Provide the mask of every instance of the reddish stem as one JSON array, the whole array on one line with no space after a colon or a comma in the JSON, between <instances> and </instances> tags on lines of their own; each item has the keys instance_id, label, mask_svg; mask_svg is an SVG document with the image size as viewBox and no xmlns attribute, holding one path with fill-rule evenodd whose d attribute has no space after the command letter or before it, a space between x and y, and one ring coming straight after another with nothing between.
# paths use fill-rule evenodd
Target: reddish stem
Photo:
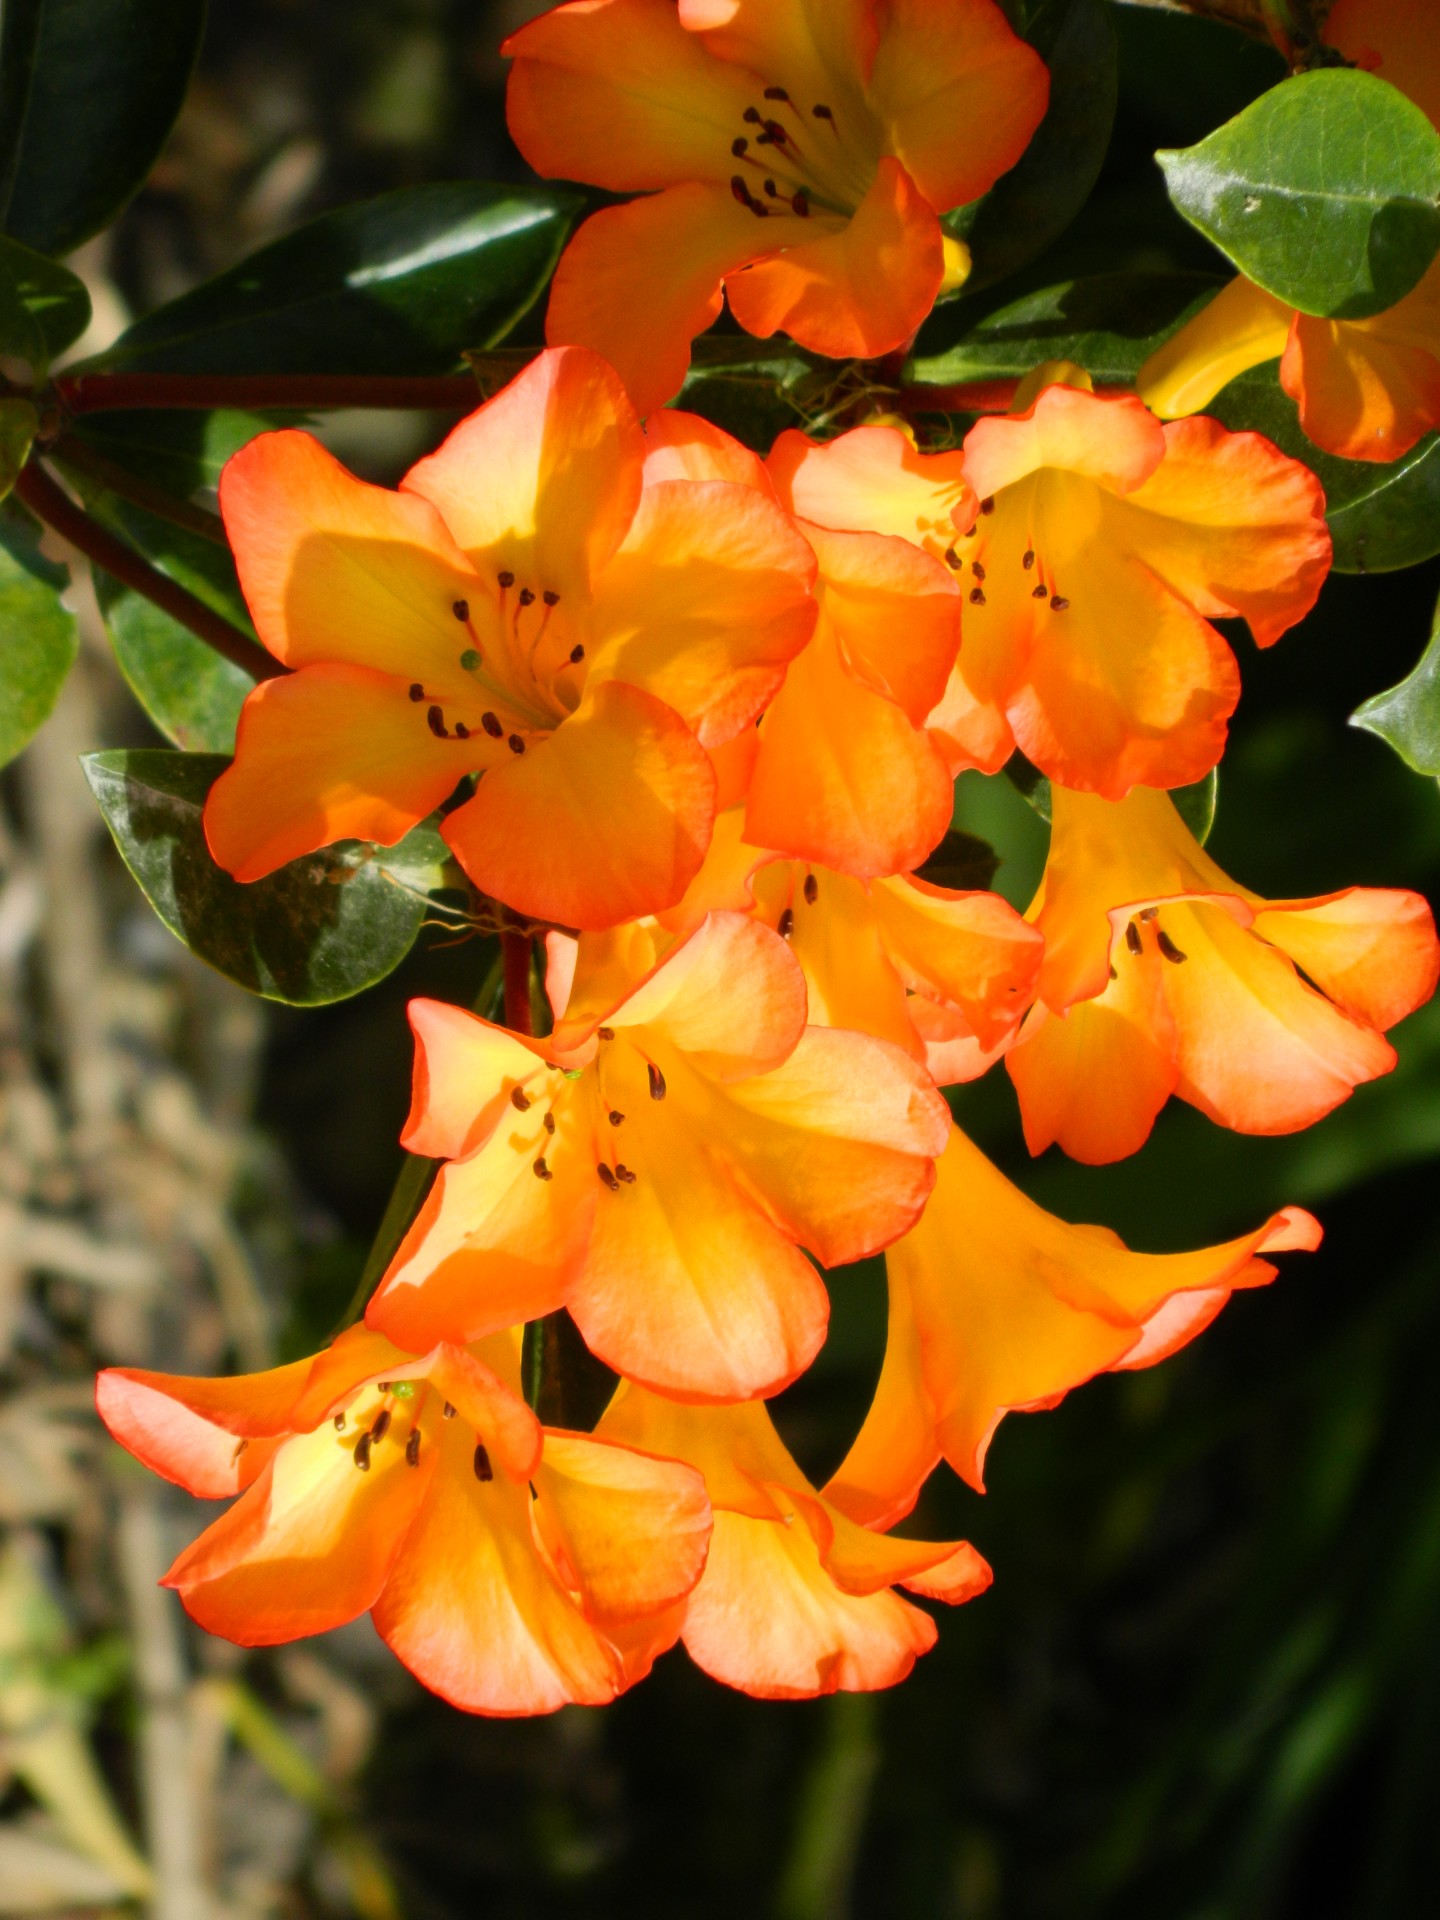
<instances>
[{"instance_id":1,"label":"reddish stem","mask_svg":"<svg viewBox=\"0 0 1440 1920\"><path fill-rule=\"evenodd\" d=\"M264 650L192 594L156 570L116 536L90 518L34 460L25 467L15 485L15 493L33 513L105 572L151 601L216 651L258 680L278 676L286 670Z\"/></svg>"},{"instance_id":2,"label":"reddish stem","mask_svg":"<svg viewBox=\"0 0 1440 1920\"><path fill-rule=\"evenodd\" d=\"M952 385L911 385L898 389L896 405L906 413L942 412L949 413L1004 413L1011 407L1020 382L1014 378L986 380Z\"/></svg>"},{"instance_id":3,"label":"reddish stem","mask_svg":"<svg viewBox=\"0 0 1440 1920\"><path fill-rule=\"evenodd\" d=\"M513 1031L527 1035L534 1032L530 991L532 939L529 934L506 929L501 935L504 969L504 995L505 1023Z\"/></svg>"},{"instance_id":4,"label":"reddish stem","mask_svg":"<svg viewBox=\"0 0 1440 1920\"><path fill-rule=\"evenodd\" d=\"M365 408L470 411L484 398L473 374L431 377L387 376L165 374L98 371L59 377L55 384L60 404L72 415L124 409L217 409L302 411Z\"/></svg>"}]
</instances>

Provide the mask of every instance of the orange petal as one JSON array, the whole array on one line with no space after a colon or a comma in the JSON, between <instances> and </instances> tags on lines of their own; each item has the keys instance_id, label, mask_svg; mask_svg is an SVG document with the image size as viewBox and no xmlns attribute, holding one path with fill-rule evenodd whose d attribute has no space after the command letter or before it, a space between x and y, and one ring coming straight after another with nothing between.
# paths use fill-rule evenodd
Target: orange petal
<instances>
[{"instance_id":1,"label":"orange petal","mask_svg":"<svg viewBox=\"0 0 1440 1920\"><path fill-rule=\"evenodd\" d=\"M1338 0L1325 17L1322 40L1368 71L1376 72L1414 100L1436 125L1440 127L1440 52L1434 31L1434 13L1427 0Z\"/></svg>"},{"instance_id":2,"label":"orange petal","mask_svg":"<svg viewBox=\"0 0 1440 1920\"><path fill-rule=\"evenodd\" d=\"M1208 404L1235 376L1284 353L1294 315L1292 310L1240 274L1146 360L1135 379L1137 395L1158 417L1167 420L1193 413Z\"/></svg>"},{"instance_id":3,"label":"orange petal","mask_svg":"<svg viewBox=\"0 0 1440 1920\"><path fill-rule=\"evenodd\" d=\"M819 7L806 0L679 0L679 17L686 30L702 38L707 48L721 60L752 69L752 74L785 74L795 95L853 110L862 102L861 90L871 68L880 39L873 0L831 0Z\"/></svg>"},{"instance_id":4,"label":"orange petal","mask_svg":"<svg viewBox=\"0 0 1440 1920\"><path fill-rule=\"evenodd\" d=\"M979 697L967 682L965 663L958 662L940 702L927 718L927 730L945 758L952 776L971 767L987 773L998 772L1015 749L1015 738L1004 712L993 699Z\"/></svg>"},{"instance_id":5,"label":"orange petal","mask_svg":"<svg viewBox=\"0 0 1440 1920\"><path fill-rule=\"evenodd\" d=\"M598 350L615 366L640 414L651 415L682 388L690 362L690 342L720 315L723 277L783 244L779 228L800 228L799 219L760 219L736 201L729 187L694 183L668 186L663 192L599 211L586 220L568 246L552 281L546 328L551 343L578 342ZM729 145L711 134L728 160Z\"/></svg>"},{"instance_id":6,"label":"orange petal","mask_svg":"<svg viewBox=\"0 0 1440 1920\"><path fill-rule=\"evenodd\" d=\"M912 1298L901 1263L891 1263L888 1291L888 1324L883 1363L873 1400L852 1446L824 1490L825 1501L862 1527L880 1529L896 1524L912 1510L921 1489L941 1457L941 1444L925 1384L921 1347Z\"/></svg>"},{"instance_id":7,"label":"orange petal","mask_svg":"<svg viewBox=\"0 0 1440 1920\"><path fill-rule=\"evenodd\" d=\"M723 481L757 490L771 498L775 493L761 457L705 418L676 408L663 408L650 414L645 421L646 453L644 473L646 487L673 480Z\"/></svg>"},{"instance_id":8,"label":"orange petal","mask_svg":"<svg viewBox=\"0 0 1440 1920\"><path fill-rule=\"evenodd\" d=\"M786 939L806 978L811 1024L861 1031L893 1043L919 1061L924 1056L908 1016L905 987L886 953L876 921L872 888L842 874L808 871L801 863L782 862L765 869L755 889L766 924L775 925L787 910L791 919Z\"/></svg>"},{"instance_id":9,"label":"orange petal","mask_svg":"<svg viewBox=\"0 0 1440 1920\"><path fill-rule=\"evenodd\" d=\"M1152 949L1147 958L1120 966L1117 978L1101 996L1073 1004L1062 1016L1041 1005L1031 1010L1016 1044L1006 1056L1006 1067L1018 1095L1027 1147L1036 1156L1054 1141L1072 1158L1090 1165L1108 1164L1137 1152L1149 1136L1156 1116L1179 1084L1176 1028L1165 997L1162 959Z\"/></svg>"},{"instance_id":10,"label":"orange petal","mask_svg":"<svg viewBox=\"0 0 1440 1920\"><path fill-rule=\"evenodd\" d=\"M1015 1028L1032 996L1044 951L1044 938L993 892L954 892L908 876L871 883L871 904L884 946L908 988L959 1007L980 1044L990 1049Z\"/></svg>"},{"instance_id":11,"label":"orange petal","mask_svg":"<svg viewBox=\"0 0 1440 1920\"><path fill-rule=\"evenodd\" d=\"M453 1406L472 1434L482 1436L494 1464L518 1481L528 1481L541 1462L543 1438L539 1422L529 1406L476 1353L443 1341L427 1359L426 1378L445 1402Z\"/></svg>"},{"instance_id":12,"label":"orange petal","mask_svg":"<svg viewBox=\"0 0 1440 1920\"><path fill-rule=\"evenodd\" d=\"M193 1378L126 1368L105 1369L96 1379L96 1409L113 1438L152 1471L200 1498L228 1498L250 1484L275 1451L272 1442L285 1434L293 1407L305 1385L312 1363L308 1358L265 1373L218 1378Z\"/></svg>"},{"instance_id":13,"label":"orange petal","mask_svg":"<svg viewBox=\"0 0 1440 1920\"><path fill-rule=\"evenodd\" d=\"M416 998L406 1008L416 1044L411 1112L400 1139L410 1153L432 1157L459 1158L473 1152L505 1116L512 1091L546 1069L539 1050L519 1036L448 1003Z\"/></svg>"},{"instance_id":14,"label":"orange petal","mask_svg":"<svg viewBox=\"0 0 1440 1920\"><path fill-rule=\"evenodd\" d=\"M881 16L884 23L867 91L886 130L888 148L905 164L923 197L939 212L975 200L1018 161L1047 110L1050 77L1040 57L1012 31L1000 9L989 0L955 0L941 7L932 0L892 0Z\"/></svg>"},{"instance_id":15,"label":"orange petal","mask_svg":"<svg viewBox=\"0 0 1440 1920\"><path fill-rule=\"evenodd\" d=\"M730 483L681 481L648 485L624 546L603 576L594 610L590 686L609 678L644 688L678 712L707 748L730 739L750 724L781 683L787 664L807 642L815 624L814 553L775 502L756 490Z\"/></svg>"},{"instance_id":16,"label":"orange petal","mask_svg":"<svg viewBox=\"0 0 1440 1920\"><path fill-rule=\"evenodd\" d=\"M583 603L596 578L621 545L639 501L644 435L615 370L586 346L564 346L543 353L501 391L453 429L441 446L410 469L401 484L403 494L422 496L437 508L453 538L490 580L505 569L536 593L550 589L564 599Z\"/></svg>"},{"instance_id":17,"label":"orange petal","mask_svg":"<svg viewBox=\"0 0 1440 1920\"><path fill-rule=\"evenodd\" d=\"M941 558L958 533L970 530L979 502L964 474L964 455L960 450L929 454L919 452L907 434L896 428L879 425L858 427L827 442L815 442L795 428L780 434L766 462L782 501L801 518L827 528L885 534L905 539Z\"/></svg>"},{"instance_id":18,"label":"orange petal","mask_svg":"<svg viewBox=\"0 0 1440 1920\"><path fill-rule=\"evenodd\" d=\"M1383 1032L1430 999L1435 990L1440 959L1432 911L1421 895L1401 890L1354 888L1317 900L1269 902L1255 916L1254 933L1286 953L1336 1006Z\"/></svg>"},{"instance_id":19,"label":"orange petal","mask_svg":"<svg viewBox=\"0 0 1440 1920\"><path fill-rule=\"evenodd\" d=\"M809 1483L783 1444L763 1403L756 1401L720 1406L688 1404L658 1395L629 1380L622 1380L598 1425L597 1437L654 1455L682 1460L703 1474L712 1508L775 1520L781 1512L767 1486L773 1483L805 1490Z\"/></svg>"},{"instance_id":20,"label":"orange petal","mask_svg":"<svg viewBox=\"0 0 1440 1920\"><path fill-rule=\"evenodd\" d=\"M871 1594L900 1583L957 1605L987 1589L994 1579L989 1566L966 1542L934 1542L892 1537L860 1526L824 1501L815 1503L824 1506L829 1527L829 1544L821 1548L823 1565L842 1592L855 1595Z\"/></svg>"},{"instance_id":21,"label":"orange petal","mask_svg":"<svg viewBox=\"0 0 1440 1920\"><path fill-rule=\"evenodd\" d=\"M1016 416L984 416L967 434L964 445L964 469L967 480L980 498L990 497L1042 470L1051 469L1083 477L1110 491L1125 493L1138 486L1154 472L1166 454L1163 429L1137 397L1124 394L1095 394L1063 385L1046 386L1029 409Z\"/></svg>"},{"instance_id":22,"label":"orange petal","mask_svg":"<svg viewBox=\"0 0 1440 1920\"><path fill-rule=\"evenodd\" d=\"M357 480L309 433L289 430L258 435L230 459L221 475L218 497L239 576L259 636L272 653L292 668L337 660L415 681L462 684L452 603L486 590L430 503Z\"/></svg>"},{"instance_id":23,"label":"orange petal","mask_svg":"<svg viewBox=\"0 0 1440 1920\"><path fill-rule=\"evenodd\" d=\"M507 1716L548 1712L568 1703L605 1704L622 1689L623 1675L617 1652L588 1623L537 1552L532 1532L530 1489L502 1474L482 1483L472 1469L474 1434L459 1419L443 1423L438 1447L421 1452L439 1453L428 1497L373 1611L375 1626L394 1652L426 1686L465 1711Z\"/></svg>"},{"instance_id":24,"label":"orange petal","mask_svg":"<svg viewBox=\"0 0 1440 1920\"><path fill-rule=\"evenodd\" d=\"M873 184L848 224L726 277L726 292L732 313L745 330L763 337L782 329L804 347L833 358L873 358L905 344L928 313L944 277L944 251L938 219L898 160L881 158Z\"/></svg>"},{"instance_id":25,"label":"orange petal","mask_svg":"<svg viewBox=\"0 0 1440 1920\"><path fill-rule=\"evenodd\" d=\"M293 859L340 840L353 838L391 846L447 797L461 778L489 756L481 739L437 739L427 725L425 707L410 700L407 683L371 669L338 664L309 666L291 675L260 682L247 697L240 716L235 760L213 785L204 810L206 841L217 864L243 882L258 881Z\"/></svg>"},{"instance_id":26,"label":"orange petal","mask_svg":"<svg viewBox=\"0 0 1440 1920\"><path fill-rule=\"evenodd\" d=\"M537 746L487 773L475 797L445 819L444 836L477 886L521 913L575 927L601 928L674 905L700 867L713 825L715 777L705 752L678 714L650 693L609 680L593 688L579 709Z\"/></svg>"},{"instance_id":27,"label":"orange petal","mask_svg":"<svg viewBox=\"0 0 1440 1920\"><path fill-rule=\"evenodd\" d=\"M1378 316L1357 322L1327 321L1298 313L1281 364L1281 385L1298 403L1302 429L1322 449L1348 459L1387 462L1400 458L1440 422L1440 266L1438 262L1400 303Z\"/></svg>"}]
</instances>

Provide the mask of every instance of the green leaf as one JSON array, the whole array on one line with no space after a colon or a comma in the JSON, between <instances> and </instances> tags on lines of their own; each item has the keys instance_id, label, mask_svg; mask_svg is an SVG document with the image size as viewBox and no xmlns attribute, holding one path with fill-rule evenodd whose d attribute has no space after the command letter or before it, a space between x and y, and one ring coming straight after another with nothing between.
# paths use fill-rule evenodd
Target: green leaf
<instances>
[{"instance_id":1,"label":"green leaf","mask_svg":"<svg viewBox=\"0 0 1440 1920\"><path fill-rule=\"evenodd\" d=\"M167 137L183 101L203 33L205 0L20 0L27 31L10 35L6 0L6 30L0 48L0 96L9 117L8 164L0 168L0 222L10 234L43 254L64 254L107 225L144 182Z\"/></svg>"},{"instance_id":2,"label":"green leaf","mask_svg":"<svg viewBox=\"0 0 1440 1920\"><path fill-rule=\"evenodd\" d=\"M422 825L389 851L347 841L298 860L262 880L244 886L221 871L210 857L203 835L202 809L211 785L229 763L222 757L151 750L88 754L81 763L123 859L163 923L198 957L254 993L293 1005L321 1005L352 996L390 974L413 946L426 912L426 890L442 884L446 849L435 830Z\"/></svg>"},{"instance_id":3,"label":"green leaf","mask_svg":"<svg viewBox=\"0 0 1440 1920\"><path fill-rule=\"evenodd\" d=\"M1213 769L1201 780L1185 787L1170 790L1170 797L1185 824L1203 847L1213 828L1218 799L1218 771ZM1040 817L1049 823L1052 817L1051 782L1018 751L1005 764L1002 771Z\"/></svg>"},{"instance_id":4,"label":"green leaf","mask_svg":"<svg viewBox=\"0 0 1440 1920\"><path fill-rule=\"evenodd\" d=\"M52 359L82 334L90 319L91 303L84 283L66 268L0 234L0 353L25 361L36 384L43 380Z\"/></svg>"},{"instance_id":5,"label":"green leaf","mask_svg":"<svg viewBox=\"0 0 1440 1920\"><path fill-rule=\"evenodd\" d=\"M1320 317L1358 319L1385 310L1414 288L1440 248L1440 136L1423 110L1379 77L1355 70L1328 68L1288 78L1193 148L1158 152L1172 201L1187 220L1224 252L1241 272L1290 306Z\"/></svg>"},{"instance_id":6,"label":"green leaf","mask_svg":"<svg viewBox=\"0 0 1440 1920\"><path fill-rule=\"evenodd\" d=\"M38 423L38 415L30 401L17 397L0 398L0 500L10 493L27 460Z\"/></svg>"},{"instance_id":7,"label":"green leaf","mask_svg":"<svg viewBox=\"0 0 1440 1920\"><path fill-rule=\"evenodd\" d=\"M949 829L940 844L916 871L916 877L930 884L956 891L986 890L990 888L1001 861L989 841L960 829Z\"/></svg>"},{"instance_id":8,"label":"green leaf","mask_svg":"<svg viewBox=\"0 0 1440 1920\"><path fill-rule=\"evenodd\" d=\"M0 507L0 766L15 758L49 715L75 657L78 643L76 619L62 606L60 596L69 583L68 570L45 559L39 551L39 527L11 503Z\"/></svg>"},{"instance_id":9,"label":"green leaf","mask_svg":"<svg viewBox=\"0 0 1440 1920\"><path fill-rule=\"evenodd\" d=\"M817 362L780 335L766 340L703 336L693 343L691 368L674 405L708 419L763 456L785 428L820 425L830 389L845 385L845 372L833 362Z\"/></svg>"},{"instance_id":10,"label":"green leaf","mask_svg":"<svg viewBox=\"0 0 1440 1920\"><path fill-rule=\"evenodd\" d=\"M437 374L459 367L464 349L496 345L529 308L547 282L581 203L576 195L548 189L450 182L404 189L327 214L266 247L227 272L142 319L84 368L226 373Z\"/></svg>"},{"instance_id":11,"label":"green leaf","mask_svg":"<svg viewBox=\"0 0 1440 1920\"><path fill-rule=\"evenodd\" d=\"M153 409L140 411L118 410L79 416L66 430L67 443L79 439L118 465L182 499L215 492L223 466L233 454L262 432L303 423L308 416L295 413L259 413L226 409L204 412L185 409Z\"/></svg>"},{"instance_id":12,"label":"green leaf","mask_svg":"<svg viewBox=\"0 0 1440 1920\"><path fill-rule=\"evenodd\" d=\"M1440 435L1430 434L1399 460L1389 463L1348 461L1322 452L1301 431L1295 406L1280 387L1275 362L1237 376L1205 409L1231 429L1253 429L1266 435L1284 452L1312 468L1325 491L1328 521L1334 543L1334 569L1342 573L1386 572L1412 566L1440 552Z\"/></svg>"},{"instance_id":13,"label":"green leaf","mask_svg":"<svg viewBox=\"0 0 1440 1920\"><path fill-rule=\"evenodd\" d=\"M1351 715L1351 724L1384 739L1407 765L1419 773L1440 779L1440 606L1436 609L1430 641L1416 668L1398 685L1367 700Z\"/></svg>"},{"instance_id":14,"label":"green leaf","mask_svg":"<svg viewBox=\"0 0 1440 1920\"><path fill-rule=\"evenodd\" d=\"M1115 40L1108 7L1100 0L1032 0L1014 24L1043 57L1050 71L1050 99L1046 115L1021 160L978 200L943 217L943 226L970 246L973 264L970 276L957 294L971 293L1003 279L1043 251L1072 221L1088 199L1105 157L1116 109L1117 83Z\"/></svg>"},{"instance_id":15,"label":"green leaf","mask_svg":"<svg viewBox=\"0 0 1440 1920\"><path fill-rule=\"evenodd\" d=\"M1146 359L1181 324L1210 300L1221 283L1207 274L1167 273L1111 273L1078 279L1032 293L987 315L944 352L915 359L906 368L906 382L942 385L990 379L1021 378L1040 362L1065 358L1085 367L1099 382L1131 382Z\"/></svg>"}]
</instances>

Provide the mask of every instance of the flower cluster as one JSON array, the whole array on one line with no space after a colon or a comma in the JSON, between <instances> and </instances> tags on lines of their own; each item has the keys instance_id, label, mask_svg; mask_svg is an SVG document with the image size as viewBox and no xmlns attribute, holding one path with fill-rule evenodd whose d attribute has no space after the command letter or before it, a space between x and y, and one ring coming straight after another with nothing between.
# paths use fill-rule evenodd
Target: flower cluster
<instances>
[{"instance_id":1,"label":"flower cluster","mask_svg":"<svg viewBox=\"0 0 1440 1920\"><path fill-rule=\"evenodd\" d=\"M882 419L819 441L791 431L763 459L700 417L664 407L723 288L738 321L833 354L881 354L906 339L962 261L937 219L1016 160L1045 106L1046 73L988 0L577 0L513 37L512 126L537 167L650 195L593 216L563 261L549 312L553 345L389 491L352 477L305 432L263 434L225 469L220 504L258 636L288 671L256 687L205 817L214 859L243 881L344 837L388 845L439 808L446 843L525 961L540 936L548 1022L512 994L505 1025L446 1003L414 1001L415 1091L404 1146L441 1164L364 1314L322 1354L258 1376L200 1381L112 1368L98 1390L109 1429L145 1463L203 1498L237 1497L168 1574L197 1621L246 1645L285 1640L369 1613L421 1680L465 1709L510 1715L614 1698L677 1641L716 1679L758 1695L792 1697L893 1684L936 1639L935 1621L898 1590L957 1604L991 1581L973 1547L895 1534L942 1456L973 1488L1002 1415L1047 1406L1102 1370L1150 1366L1199 1333L1235 1290L1271 1279L1270 1253L1316 1246L1318 1223L1289 1207L1226 1245L1153 1256L1039 1210L958 1131L941 1091L1006 1061L1030 1144L1096 1163L1136 1152L1172 1092L1224 1126L1264 1134L1305 1127L1395 1061L1383 1032L1434 991L1440 951L1418 896L1362 889L1270 902L1230 879L1201 848L1169 794L1215 768L1240 684L1223 617L1269 647L1313 606L1331 558L1319 484L1266 440L1196 416L1164 424L1134 393L1096 392L1081 369L1047 365L954 450L931 452ZM826 1270L888 1249L889 1338L873 1406L839 1471L818 1489L788 1452L765 1405L812 1362L827 1332ZM1050 783L1054 832L1041 890L1023 917L992 892L942 887L918 872L950 828L956 775L997 770L1018 750ZM522 1392L524 1328L564 1310L617 1385L593 1433L543 1426Z\"/></svg>"}]
</instances>

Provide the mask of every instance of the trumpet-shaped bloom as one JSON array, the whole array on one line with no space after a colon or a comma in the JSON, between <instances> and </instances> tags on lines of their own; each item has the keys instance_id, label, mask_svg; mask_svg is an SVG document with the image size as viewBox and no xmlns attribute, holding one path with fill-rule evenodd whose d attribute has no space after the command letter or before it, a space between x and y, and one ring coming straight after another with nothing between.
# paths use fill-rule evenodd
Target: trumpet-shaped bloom
<instances>
[{"instance_id":1,"label":"trumpet-shaped bloom","mask_svg":"<svg viewBox=\"0 0 1440 1920\"><path fill-rule=\"evenodd\" d=\"M919 1226L888 1252L889 1324L885 1358L874 1402L851 1451L824 1492L829 1501L864 1526L887 1527L908 1512L924 1480L941 1457L980 1492L988 1443L1006 1412L1046 1409L1101 1371L1151 1366L1183 1346L1213 1320L1235 1289L1267 1284L1276 1270L1261 1254L1318 1246L1320 1225L1304 1210L1288 1207L1239 1240L1193 1252L1151 1256L1132 1252L1106 1227L1069 1225L1039 1208L1002 1176L957 1128L941 1160L936 1191Z\"/></svg>"},{"instance_id":2,"label":"trumpet-shaped bloom","mask_svg":"<svg viewBox=\"0 0 1440 1920\"><path fill-rule=\"evenodd\" d=\"M728 481L644 480L645 438L615 373L590 351L549 351L462 424L392 492L354 479L307 433L264 434L231 459L221 479L220 504L259 637L294 672L258 685L242 711L235 762L213 788L204 817L210 848L222 868L250 881L317 847L349 836L391 845L474 774L479 788L444 819L444 836L478 887L523 912L577 926L601 926L673 903L704 858L715 806L707 748L749 726L814 626L813 556L772 498Z\"/></svg>"},{"instance_id":3,"label":"trumpet-shaped bloom","mask_svg":"<svg viewBox=\"0 0 1440 1920\"><path fill-rule=\"evenodd\" d=\"M935 1621L892 1591L898 1586L956 1605L990 1586L990 1568L968 1543L893 1539L856 1523L839 1504L816 1492L784 1447L763 1404L707 1408L681 1406L624 1382L596 1431L613 1442L682 1458L703 1474L714 1515L714 1534L705 1573L684 1607L682 1637L693 1660L715 1679L761 1698L798 1698L833 1692L873 1690L899 1683L937 1638Z\"/></svg>"},{"instance_id":4,"label":"trumpet-shaped bloom","mask_svg":"<svg viewBox=\"0 0 1440 1920\"><path fill-rule=\"evenodd\" d=\"M1055 1139L1074 1158L1100 1164L1136 1152L1172 1092L1225 1126L1247 1133L1282 1134L1309 1125L1347 1098L1353 1087L1391 1070L1396 1055L1382 1033L1434 993L1440 960L1430 908L1412 892L1354 888L1315 898L1269 901L1236 885L1197 844L1168 796L1140 790L1119 804L1056 789L1050 857L1031 916L1047 940L1036 1003L1006 1064L1019 1094L1027 1142L1036 1154Z\"/></svg>"},{"instance_id":5,"label":"trumpet-shaped bloom","mask_svg":"<svg viewBox=\"0 0 1440 1920\"><path fill-rule=\"evenodd\" d=\"M1398 459L1440 423L1440 263L1435 263L1412 291L1391 308L1360 320L1332 320L1297 312L1241 275L1146 361L1136 382L1139 393L1165 419L1189 414L1204 406L1237 374L1279 355L1281 387L1297 404L1302 430L1321 449L1355 461L1388 462ZM1409 96L1440 128L1440 61L1433 8L1427 0L1337 0L1325 23L1323 38L1350 62L1379 74Z\"/></svg>"},{"instance_id":6,"label":"trumpet-shaped bloom","mask_svg":"<svg viewBox=\"0 0 1440 1920\"><path fill-rule=\"evenodd\" d=\"M370 1610L381 1636L423 1683L462 1709L500 1716L548 1712L568 1702L604 1703L631 1684L675 1638L678 1608L704 1569L711 1513L697 1472L602 1440L542 1428L519 1395L519 1329L467 1348L442 1341L419 1357L358 1326L318 1356L266 1373L208 1380L113 1368L98 1376L96 1404L111 1433L147 1466L202 1498L240 1497L178 1558L165 1578L202 1627L245 1645L267 1645L327 1630Z\"/></svg>"},{"instance_id":7,"label":"trumpet-shaped bloom","mask_svg":"<svg viewBox=\"0 0 1440 1920\"><path fill-rule=\"evenodd\" d=\"M549 1040L529 1040L435 1001L411 1003L417 1042L415 1101L403 1141L413 1152L446 1157L447 1164L367 1311L370 1323L409 1347L481 1333L567 1305L593 1352L621 1373L687 1399L736 1400L776 1390L805 1368L822 1342L829 1308L824 1287L798 1245L828 1265L845 1263L888 1243L913 1224L929 1192L948 1117L941 1098L911 1058L872 1037L807 1026L804 975L783 941L752 919L716 913L637 984L617 976L613 995L570 1006Z\"/></svg>"},{"instance_id":8,"label":"trumpet-shaped bloom","mask_svg":"<svg viewBox=\"0 0 1440 1920\"><path fill-rule=\"evenodd\" d=\"M1313 606L1331 559L1322 492L1313 475L1254 433L1231 433L1203 417L1162 426L1136 398L1050 384L1016 415L981 419L964 441L964 474L982 510L956 494L953 454L882 461L883 442L851 452L852 435L821 448L787 435L774 458L787 477L780 493L798 514L824 513L828 525L914 525L916 543L934 546L946 501L955 500L949 559L965 589L963 641L955 679L927 724L954 743L956 757L993 772L1017 746L1054 781L1120 798L1132 785L1178 786L1200 778L1219 759L1239 687L1237 663L1211 619L1241 615L1261 645L1270 645ZM928 475L934 505L926 512L921 488Z\"/></svg>"},{"instance_id":9,"label":"trumpet-shaped bloom","mask_svg":"<svg viewBox=\"0 0 1440 1920\"><path fill-rule=\"evenodd\" d=\"M1048 75L1037 55L1016 36L990 0L621 0L581 0L551 9L510 37L502 50L514 58L506 104L511 134L537 172L647 196L593 215L570 244L554 278L547 322L549 340L594 345L618 366L643 414L678 392L689 364L689 342L718 316L723 290L740 325L762 337L782 328L807 348L836 357L875 357L907 342L942 289L960 284L970 267L964 246L946 237L936 215L978 197L1018 160L1048 105Z\"/></svg>"}]
</instances>

